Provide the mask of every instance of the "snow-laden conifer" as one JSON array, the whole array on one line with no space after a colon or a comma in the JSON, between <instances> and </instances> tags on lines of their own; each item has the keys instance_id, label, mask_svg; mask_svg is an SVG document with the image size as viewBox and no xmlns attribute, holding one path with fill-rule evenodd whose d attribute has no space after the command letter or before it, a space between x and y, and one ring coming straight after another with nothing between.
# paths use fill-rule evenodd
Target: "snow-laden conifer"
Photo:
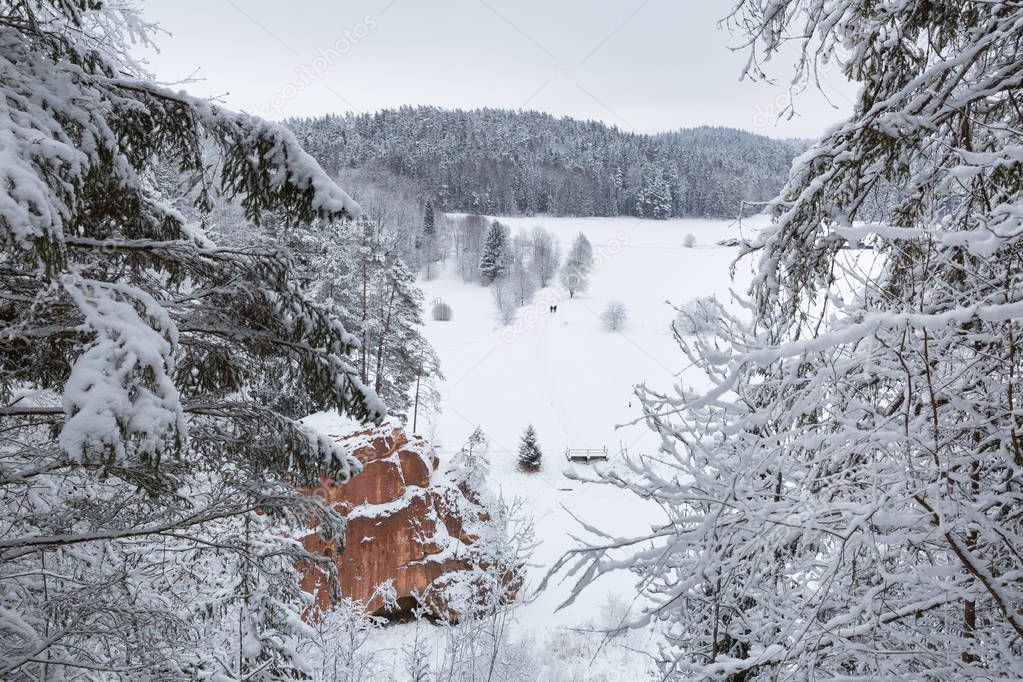
<instances>
[{"instance_id":1,"label":"snow-laden conifer","mask_svg":"<svg viewBox=\"0 0 1023 682\"><path fill-rule=\"evenodd\" d=\"M308 598L299 588L295 567L298 558L331 567L288 536L312 531L340 541L345 526L338 512L296 492L326 476L344 482L359 466L349 454L269 401L262 390L270 376L295 389L297 402L367 420L381 419L386 409L349 359L358 342L331 307L306 295L289 258L275 249L219 246L160 192L167 169L185 180L201 214L218 202L236 200L247 220L292 225L349 220L361 213L358 204L332 182L286 129L155 84L128 56L131 40L145 40L149 27L124 4L75 1L7 3L0 12L0 450L0 673L3 679L147 676L152 679L297 679L307 673L297 645L308 634L300 619Z\"/></svg>"},{"instance_id":2,"label":"snow-laden conifer","mask_svg":"<svg viewBox=\"0 0 1023 682\"><path fill-rule=\"evenodd\" d=\"M542 452L537 441L536 433L533 426L529 425L525 431L520 442L518 453L518 463L520 468L526 471L537 471L542 465Z\"/></svg>"},{"instance_id":3,"label":"snow-laden conifer","mask_svg":"<svg viewBox=\"0 0 1023 682\"><path fill-rule=\"evenodd\" d=\"M511 254L507 227L495 220L490 227L482 249L479 264L480 277L483 284L489 284L501 279L508 273Z\"/></svg>"}]
</instances>

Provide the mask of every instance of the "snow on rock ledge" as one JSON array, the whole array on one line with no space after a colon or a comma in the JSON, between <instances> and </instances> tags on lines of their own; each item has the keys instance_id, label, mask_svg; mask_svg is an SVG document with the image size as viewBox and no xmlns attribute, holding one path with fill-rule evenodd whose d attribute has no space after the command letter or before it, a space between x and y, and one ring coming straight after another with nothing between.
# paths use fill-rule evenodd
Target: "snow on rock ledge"
<instances>
[{"instance_id":1,"label":"snow on rock ledge","mask_svg":"<svg viewBox=\"0 0 1023 682\"><path fill-rule=\"evenodd\" d=\"M468 568L468 552L473 539L464 529L483 517L482 509L457 489L436 479L438 459L431 445L419 436L408 436L401 427L391 423L334 438L363 463L363 471L341 486L325 478L315 491L348 517L346 547L340 552L314 534L303 538L303 544L309 550L335 558L342 596L366 602L371 612L392 617L408 616L417 604L414 594L425 594L435 579ZM305 569L302 584L304 589L315 594L317 607L330 607L330 595L323 576L316 570ZM398 599L398 610L387 610L374 592L375 587L392 580ZM474 518L465 518L466 514L479 514Z\"/></svg>"}]
</instances>

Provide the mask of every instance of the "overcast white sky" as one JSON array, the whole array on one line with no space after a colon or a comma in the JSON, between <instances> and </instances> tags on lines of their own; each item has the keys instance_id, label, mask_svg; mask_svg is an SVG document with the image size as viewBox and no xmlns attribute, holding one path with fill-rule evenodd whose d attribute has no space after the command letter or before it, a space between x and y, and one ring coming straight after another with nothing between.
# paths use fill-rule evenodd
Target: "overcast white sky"
<instances>
[{"instance_id":1,"label":"overcast white sky","mask_svg":"<svg viewBox=\"0 0 1023 682\"><path fill-rule=\"evenodd\" d=\"M738 127L777 137L815 137L850 112L854 87L833 76L825 85L826 96L812 88L795 98L796 118L778 121L777 114L789 100L787 65L776 65L777 86L738 80L746 53L730 50L740 39L715 25L732 4L729 0L290 0L151 0L143 5L144 16L172 34L157 36L160 53L144 53L150 68L163 82L199 77L184 87L194 94L220 97L229 106L272 118L427 104L453 108L497 107L534 109L586 119L598 119L627 130L654 132L705 124Z\"/></svg>"}]
</instances>

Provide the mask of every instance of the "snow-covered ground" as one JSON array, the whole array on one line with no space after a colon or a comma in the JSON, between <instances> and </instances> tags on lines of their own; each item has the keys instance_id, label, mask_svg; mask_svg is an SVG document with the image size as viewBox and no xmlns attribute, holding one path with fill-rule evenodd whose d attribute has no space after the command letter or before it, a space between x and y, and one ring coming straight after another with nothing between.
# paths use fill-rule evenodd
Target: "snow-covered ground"
<instances>
[{"instance_id":1,"label":"snow-covered ground","mask_svg":"<svg viewBox=\"0 0 1023 682\"><path fill-rule=\"evenodd\" d=\"M541 290L511 326L500 326L490 291L446 271L433 281L421 281L428 308L438 297L453 306L453 321L440 322L427 318L426 335L438 352L446 379L440 384L441 412L432 422L419 424L419 431L435 440L443 463L479 425L490 439L491 483L509 498L523 497L534 516L539 544L529 582L535 587L555 560L574 543L570 535L579 531L574 515L616 536L637 534L659 519L658 509L608 486L578 483L565 476L566 469L586 467L567 463L565 448L608 448L612 467L621 447L632 453L655 452L658 439L643 424L615 427L636 419L641 414L631 388L639 383L667 389L685 373L685 360L669 332L674 313L668 301L679 305L699 296L715 295L727 302L730 288L744 293L749 280L750 262L740 262L733 281L728 274L739 249L715 245L720 239L750 235L765 222L760 217L738 223L713 220L644 220L632 218L512 218L499 218L516 230L540 225L555 233L564 253L580 230L592 242L598 263L588 293L571 298L556 288ZM627 604L634 594L632 576L622 573L590 586L575 604L558 612L555 608L567 598L569 585L556 581L518 611L517 634L529 633L539 641L552 641L561 629L598 622L608 601L617 598ZM515 452L526 425L534 424L545 457L543 469L537 475L518 472ZM629 320L620 334L603 330L598 316L612 299L626 304ZM695 235L695 247L687 248L683 243L688 233ZM551 301L558 303L557 314L548 312Z\"/></svg>"}]
</instances>

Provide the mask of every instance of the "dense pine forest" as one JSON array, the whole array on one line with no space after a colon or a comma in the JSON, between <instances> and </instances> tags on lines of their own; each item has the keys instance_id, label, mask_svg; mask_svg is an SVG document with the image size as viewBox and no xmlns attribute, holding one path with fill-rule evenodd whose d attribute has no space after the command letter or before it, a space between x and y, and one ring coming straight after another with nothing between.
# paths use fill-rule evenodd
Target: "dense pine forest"
<instances>
[{"instance_id":1,"label":"dense pine forest","mask_svg":"<svg viewBox=\"0 0 1023 682\"><path fill-rule=\"evenodd\" d=\"M730 217L761 208L783 185L794 157L808 145L803 140L778 140L730 128L702 127L654 135L631 133L599 122L560 118L542 112L487 109L449 111L431 107L406 107L369 114L338 115L288 121L302 144L330 174L346 168L371 166L422 181L445 210L490 214L536 214L595 216L629 215L652 218L699 216Z\"/></svg>"}]
</instances>

